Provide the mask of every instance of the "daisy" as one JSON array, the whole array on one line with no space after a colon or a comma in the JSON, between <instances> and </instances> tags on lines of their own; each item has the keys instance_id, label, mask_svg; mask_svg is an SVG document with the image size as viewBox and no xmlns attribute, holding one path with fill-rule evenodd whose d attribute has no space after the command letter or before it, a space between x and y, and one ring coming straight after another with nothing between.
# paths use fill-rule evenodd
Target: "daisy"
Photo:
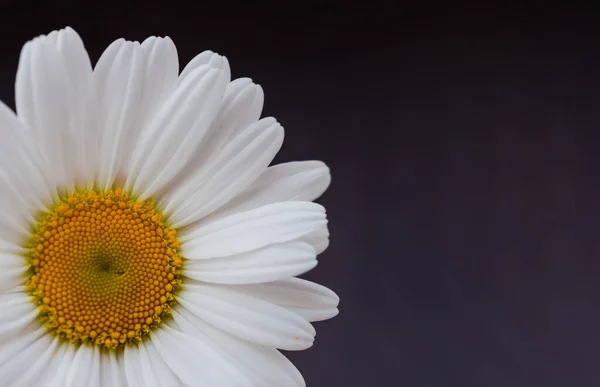
<instances>
[{"instance_id":1,"label":"daisy","mask_svg":"<svg viewBox=\"0 0 600 387\"><path fill-rule=\"evenodd\" d=\"M0 102L0 355L0 379L5 386L304 386L302 375L278 350L303 350L313 345L315 331L311 323L336 316L339 298L327 288L295 277L315 267L317 255L329 245L325 208L311 202L323 193L330 181L329 169L319 161L294 162L268 166L283 142L283 129L274 118L259 119L263 103L263 90L246 77L231 81L228 59L208 50L198 55L180 73L177 52L171 39L151 37L142 43L117 40L106 49L93 70L81 39L74 30L67 28L29 41L21 52L16 81L16 115Z\"/></svg>"}]
</instances>

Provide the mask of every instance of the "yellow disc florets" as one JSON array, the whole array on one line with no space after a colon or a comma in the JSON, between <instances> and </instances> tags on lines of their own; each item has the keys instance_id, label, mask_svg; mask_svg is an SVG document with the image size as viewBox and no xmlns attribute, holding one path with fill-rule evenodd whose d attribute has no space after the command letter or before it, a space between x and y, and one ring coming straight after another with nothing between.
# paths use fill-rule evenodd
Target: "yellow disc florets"
<instances>
[{"instance_id":1,"label":"yellow disc florets","mask_svg":"<svg viewBox=\"0 0 600 387\"><path fill-rule=\"evenodd\" d=\"M175 231L166 225L162 216L151 200L137 201L120 189L103 192L93 191L79 192L64 198L47 213L43 213L33 234L29 250L32 267L32 271L27 283L28 290L41 306L41 319L51 331L72 342L91 343L113 349L132 341L139 341L169 313L174 291L180 283L180 270L182 263Z\"/></svg>"}]
</instances>

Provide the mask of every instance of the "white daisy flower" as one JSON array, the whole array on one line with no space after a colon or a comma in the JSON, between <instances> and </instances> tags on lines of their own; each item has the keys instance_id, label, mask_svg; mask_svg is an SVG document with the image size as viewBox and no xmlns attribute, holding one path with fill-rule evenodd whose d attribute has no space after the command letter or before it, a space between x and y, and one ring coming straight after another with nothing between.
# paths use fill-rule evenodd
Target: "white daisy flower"
<instances>
[{"instance_id":1,"label":"white daisy flower","mask_svg":"<svg viewBox=\"0 0 600 387\"><path fill-rule=\"evenodd\" d=\"M324 192L330 181L329 169L320 161L294 162L268 167L283 141L283 129L274 118L259 119L263 103L263 90L246 78L231 81L228 59L207 50L194 58L180 74L176 49L171 39L151 37L141 43L117 40L106 49L93 70L78 33L69 28L30 40L22 49L16 81L16 114L0 103L0 381L6 386L304 386L302 375L278 350L304 350L313 344L315 332L311 322L335 317L339 298L328 288L294 277L316 267L316 256L329 245L325 209L312 201Z\"/></svg>"}]
</instances>

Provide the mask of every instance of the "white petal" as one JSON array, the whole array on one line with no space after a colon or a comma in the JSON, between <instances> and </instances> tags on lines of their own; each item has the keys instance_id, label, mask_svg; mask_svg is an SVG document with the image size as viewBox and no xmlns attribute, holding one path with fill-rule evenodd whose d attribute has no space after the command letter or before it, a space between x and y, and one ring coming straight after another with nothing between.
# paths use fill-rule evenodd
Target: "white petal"
<instances>
[{"instance_id":1,"label":"white petal","mask_svg":"<svg viewBox=\"0 0 600 387\"><path fill-rule=\"evenodd\" d=\"M200 171L187 181L165 200L164 207L174 227L179 228L189 224L209 214L224 204L254 181L266 168L281 146L283 139L283 128L273 119L263 119L235 137L225 146L223 150Z\"/></svg>"},{"instance_id":2,"label":"white petal","mask_svg":"<svg viewBox=\"0 0 600 387\"><path fill-rule=\"evenodd\" d=\"M144 90L141 103L141 113L142 121L146 122L154 117L156 108L167 98L176 86L178 80L179 64L177 50L172 40L168 37L163 38L159 37L148 37L141 45L144 56L145 67L144 78Z\"/></svg>"},{"instance_id":3,"label":"white petal","mask_svg":"<svg viewBox=\"0 0 600 387\"><path fill-rule=\"evenodd\" d=\"M235 286L234 289L244 293L276 304L284 307L297 313L305 318L309 321L320 321L332 318L338 314L339 297L331 290L321 285L305 280L297 278L291 278L275 282L260 284Z\"/></svg>"},{"instance_id":4,"label":"white petal","mask_svg":"<svg viewBox=\"0 0 600 387\"><path fill-rule=\"evenodd\" d=\"M187 284L176 298L181 305L197 316L215 327L240 338L264 346L289 350L303 350L313 345L315 330L305 319L277 305L235 291L229 288L212 285L191 285Z\"/></svg>"},{"instance_id":5,"label":"white petal","mask_svg":"<svg viewBox=\"0 0 600 387\"><path fill-rule=\"evenodd\" d=\"M72 366L76 352L75 346L67 342L63 342L59 346L57 355L53 358L52 363L48 368L48 372L43 375L41 382L41 386L59 387L63 387L67 385L67 380L68 374Z\"/></svg>"},{"instance_id":6,"label":"white petal","mask_svg":"<svg viewBox=\"0 0 600 387\"><path fill-rule=\"evenodd\" d=\"M227 284L250 284L274 281L302 274L312 269L317 265L315 248L306 243L295 241L263 247L264 248L224 258L205 260L187 260L185 271L186 276L200 281Z\"/></svg>"},{"instance_id":7,"label":"white petal","mask_svg":"<svg viewBox=\"0 0 600 387\"><path fill-rule=\"evenodd\" d=\"M147 130L147 125L153 121L164 102L173 92L177 84L179 67L176 47L170 38L164 38L150 37L141 44L141 48L143 56L143 73L141 98L139 102L139 119L136 126L128 127L121 140L122 144L120 148L121 172L126 178L131 178L134 159L134 151Z\"/></svg>"},{"instance_id":8,"label":"white petal","mask_svg":"<svg viewBox=\"0 0 600 387\"><path fill-rule=\"evenodd\" d=\"M23 336L38 329L40 325L37 321L39 310L34 304L30 296L24 292L21 287L16 291L9 293L0 294L0 305L2 305L2 312L0 315L0 353L4 353L5 345L13 341L15 337Z\"/></svg>"},{"instance_id":9,"label":"white petal","mask_svg":"<svg viewBox=\"0 0 600 387\"><path fill-rule=\"evenodd\" d=\"M211 220L238 212L242 212L268 204L287 201L312 201L318 198L329 186L331 179L329 168L322 161L306 161L302 162L291 162L269 167L253 184L212 215Z\"/></svg>"},{"instance_id":10,"label":"white petal","mask_svg":"<svg viewBox=\"0 0 600 387\"><path fill-rule=\"evenodd\" d=\"M132 185L133 192L139 192L142 200L163 189L183 168L192 157L196 148L206 134L217 111L228 81L223 71L206 66L201 66L194 71L179 86L164 104L160 110L142 134L132 157L132 168L129 174L132 178L128 180L127 186Z\"/></svg>"},{"instance_id":11,"label":"white petal","mask_svg":"<svg viewBox=\"0 0 600 387\"><path fill-rule=\"evenodd\" d=\"M185 67L181 73L179 77L179 82L181 83L185 81L190 75L193 71L200 67L204 65L208 65L213 68L221 68L225 73L227 79L230 79L231 75L230 67L227 58L211 51L207 50L199 54L190 61Z\"/></svg>"},{"instance_id":12,"label":"white petal","mask_svg":"<svg viewBox=\"0 0 600 387\"><path fill-rule=\"evenodd\" d=\"M206 323L184 308L172 311L174 319L183 332L199 339L229 357L245 373L251 376L257 385L274 387L281 386L305 386L302 376L290 361L275 349L253 344L223 332Z\"/></svg>"},{"instance_id":13,"label":"white petal","mask_svg":"<svg viewBox=\"0 0 600 387\"><path fill-rule=\"evenodd\" d=\"M273 244L296 240L316 231L326 227L327 222L324 209L321 205L310 202L284 202L263 206L243 213L231 215L210 223L200 225L188 234L183 234L182 255L189 259L204 259L228 256L261 248Z\"/></svg>"},{"instance_id":14,"label":"white petal","mask_svg":"<svg viewBox=\"0 0 600 387\"><path fill-rule=\"evenodd\" d=\"M100 385L100 354L98 346L80 345L70 363L69 369L66 375L66 378L64 386L75 387L84 386L96 387Z\"/></svg>"},{"instance_id":15,"label":"white petal","mask_svg":"<svg viewBox=\"0 0 600 387\"><path fill-rule=\"evenodd\" d=\"M312 245L315 248L317 255L322 253L329 245L329 231L327 227L322 227L302 237L301 240Z\"/></svg>"},{"instance_id":16,"label":"white petal","mask_svg":"<svg viewBox=\"0 0 600 387\"><path fill-rule=\"evenodd\" d=\"M0 379L3 385L29 385L36 380L47 365L50 353L48 353L53 346L51 338L47 335L43 335L19 352L8 358L7 361L0 363ZM29 383L16 383L20 380L27 380Z\"/></svg>"},{"instance_id":17,"label":"white petal","mask_svg":"<svg viewBox=\"0 0 600 387\"><path fill-rule=\"evenodd\" d=\"M19 63L16 80L16 105L19 118L31 129L48 166L53 166L45 170L46 176L54 187L65 187L74 183L75 170L69 162L69 150L74 148L73 139L70 132L70 95L68 75L63 58L55 44L56 40L43 35L27 43L23 48Z\"/></svg>"},{"instance_id":18,"label":"white petal","mask_svg":"<svg viewBox=\"0 0 600 387\"><path fill-rule=\"evenodd\" d=\"M140 354L137 346L129 345L124 350L124 363L125 375L129 386L153 386L157 385L153 381L152 374L148 375L145 375L141 364Z\"/></svg>"},{"instance_id":19,"label":"white petal","mask_svg":"<svg viewBox=\"0 0 600 387\"><path fill-rule=\"evenodd\" d=\"M1 375L1 379L5 385L22 386L30 386L39 384L42 375L53 370L51 367L52 359L56 354L57 348L59 343L59 339L50 335L44 335L37 340L32 346L25 349L18 355L2 366L2 369L6 368L15 372L12 377ZM22 365L23 369L18 368Z\"/></svg>"},{"instance_id":20,"label":"white petal","mask_svg":"<svg viewBox=\"0 0 600 387\"><path fill-rule=\"evenodd\" d=\"M32 345L43 336L47 334L47 328L39 325L35 327L31 324L26 327L21 326L20 329L15 329L13 334L9 341L4 335L6 331L2 332L2 345L0 345L0 364L5 364L8 360Z\"/></svg>"},{"instance_id":21,"label":"white petal","mask_svg":"<svg viewBox=\"0 0 600 387\"><path fill-rule=\"evenodd\" d=\"M27 201L31 208L43 209L52 202L52 195L47 182L40 170L42 163L38 149L35 145L31 132L18 120L16 116L7 106L0 102L0 138L11 139L11 141L0 141L0 169L6 177L4 183L13 191L19 193L21 198ZM2 203L3 207L9 204Z\"/></svg>"},{"instance_id":22,"label":"white petal","mask_svg":"<svg viewBox=\"0 0 600 387\"><path fill-rule=\"evenodd\" d=\"M128 42L121 39L112 43L101 56L94 71L94 77L97 89L101 121L100 144L100 159L98 175L98 183L101 188L109 188L115 181L123 162L123 154L131 151L126 140L135 130L141 126L141 107L144 73L143 53L140 44L136 42Z\"/></svg>"},{"instance_id":23,"label":"white petal","mask_svg":"<svg viewBox=\"0 0 600 387\"><path fill-rule=\"evenodd\" d=\"M194 386L252 386L251 382L229 361L218 354L209 346L193 337L166 326L153 334L151 339L153 343L165 362L185 385Z\"/></svg>"},{"instance_id":24,"label":"white petal","mask_svg":"<svg viewBox=\"0 0 600 387\"><path fill-rule=\"evenodd\" d=\"M214 119L208 132L197 148L192 158L181 172L166 189L170 192L176 190L182 183L196 174L211 160L217 155L234 134L247 127L258 120L263 99L263 92L261 87L252 83L249 78L239 78L228 84L219 111ZM256 111L257 102L260 101L260 109Z\"/></svg>"},{"instance_id":25,"label":"white petal","mask_svg":"<svg viewBox=\"0 0 600 387\"><path fill-rule=\"evenodd\" d=\"M97 151L98 135L98 118L96 90L92 73L92 66L88 55L80 36L72 29L68 27L56 34L55 44L63 61L67 76L67 84L63 86L67 89L67 95L68 101L67 112L69 116L68 132L71 137L70 148L67 148L63 156L65 161L72 169L73 175L78 185L88 188L92 187L98 155Z\"/></svg>"},{"instance_id":26,"label":"white petal","mask_svg":"<svg viewBox=\"0 0 600 387\"><path fill-rule=\"evenodd\" d=\"M114 351L108 351L108 353L104 354L100 357L100 372L101 386L120 387L124 387L128 384L126 378L123 374L121 367L118 363L123 363L123 358L120 352L118 356Z\"/></svg>"},{"instance_id":27,"label":"white petal","mask_svg":"<svg viewBox=\"0 0 600 387\"><path fill-rule=\"evenodd\" d=\"M144 367L147 363L153 371L159 386L177 386L182 385L182 383L168 366L162 358L152 341L141 341L139 348L142 359L142 364Z\"/></svg>"}]
</instances>

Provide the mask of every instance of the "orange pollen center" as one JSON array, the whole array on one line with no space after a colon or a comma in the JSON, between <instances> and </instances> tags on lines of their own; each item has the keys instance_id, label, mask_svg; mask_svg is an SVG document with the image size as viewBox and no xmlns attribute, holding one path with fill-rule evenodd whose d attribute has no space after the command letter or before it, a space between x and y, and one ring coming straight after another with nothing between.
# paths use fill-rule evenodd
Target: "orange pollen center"
<instances>
[{"instance_id":1,"label":"orange pollen center","mask_svg":"<svg viewBox=\"0 0 600 387\"><path fill-rule=\"evenodd\" d=\"M113 349L132 341L140 341L169 314L174 292L180 283L180 270L182 263L175 231L166 225L162 215L150 200L136 201L120 189L103 192L89 191L76 193L63 199L48 212L42 215L33 233L29 251L32 267L31 275L27 282L27 289L40 306L41 319L50 330L63 338L75 343L91 343Z\"/></svg>"}]
</instances>

